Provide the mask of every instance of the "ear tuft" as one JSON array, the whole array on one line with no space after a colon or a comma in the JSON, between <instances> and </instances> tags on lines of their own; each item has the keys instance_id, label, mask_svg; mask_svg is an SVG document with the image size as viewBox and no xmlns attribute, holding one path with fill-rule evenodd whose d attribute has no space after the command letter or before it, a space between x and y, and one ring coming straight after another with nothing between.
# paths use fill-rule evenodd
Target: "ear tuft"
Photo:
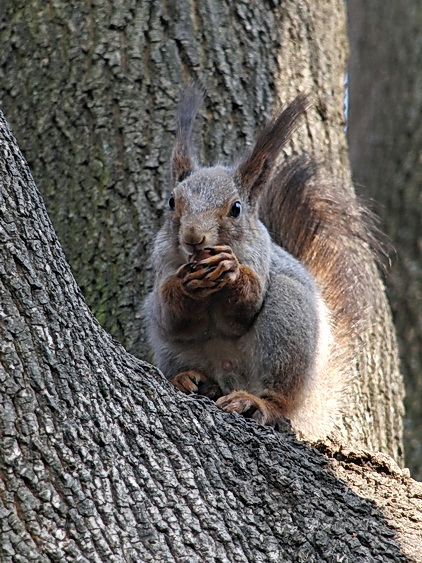
<instances>
[{"instance_id":1,"label":"ear tuft","mask_svg":"<svg viewBox=\"0 0 422 563\"><path fill-rule=\"evenodd\" d=\"M173 184L179 182L188 176L195 167L195 160L192 154L192 149L191 145L193 124L200 106L205 96L205 89L196 82L191 82L183 91L178 107L176 117L176 139L172 155L172 163L171 167Z\"/></svg>"},{"instance_id":2,"label":"ear tuft","mask_svg":"<svg viewBox=\"0 0 422 563\"><path fill-rule=\"evenodd\" d=\"M277 158L282 148L290 139L293 133L298 126L299 120L309 107L311 103L310 96L306 94L299 94L288 106L271 120L259 135L252 149L242 160L237 168L237 176L241 186L247 191L251 200L256 201L261 192L270 180L277 164Z\"/></svg>"}]
</instances>

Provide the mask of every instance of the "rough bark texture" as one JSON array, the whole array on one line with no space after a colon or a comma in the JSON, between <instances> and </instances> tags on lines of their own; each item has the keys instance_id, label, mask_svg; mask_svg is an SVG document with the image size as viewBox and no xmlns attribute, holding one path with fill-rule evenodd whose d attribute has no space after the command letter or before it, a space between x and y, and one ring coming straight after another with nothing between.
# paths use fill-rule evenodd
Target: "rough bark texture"
<instances>
[{"instance_id":1,"label":"rough bark texture","mask_svg":"<svg viewBox=\"0 0 422 563\"><path fill-rule=\"evenodd\" d=\"M126 353L93 319L75 283L25 163L1 116L0 120L0 176L2 199L0 207L1 377L0 432L0 561L157 562L236 562L418 561L422 528L422 485L413 481L386 456L320 447L334 458L330 461L293 437L286 429L281 433L219 410L208 399L182 397L152 368Z\"/></svg>"},{"instance_id":2,"label":"rough bark texture","mask_svg":"<svg viewBox=\"0 0 422 563\"><path fill-rule=\"evenodd\" d=\"M205 161L225 160L241 149L271 112L271 107L293 97L298 90L310 90L316 99L305 126L292 142L292 150L305 150L325 162L326 172L334 177L341 189L351 189L344 131L343 100L346 41L343 1L231 2L227 0L199 2L93 2L84 4L74 1L7 1L2 4L3 20L0 39L4 47L0 54L2 103L38 181L67 256L88 303L103 326L137 356L148 357L138 314L147 283L146 257L159 221L158 215L168 196L168 163L173 137L173 110L182 82L194 76L205 84L209 94L203 114L202 155ZM362 270L374 292L373 309L369 313L368 330L356 344L356 377L350 387L343 436L358 446L390 453L401 460L401 382L397 367L395 337L379 277L370 265L362 264Z\"/></svg>"},{"instance_id":3,"label":"rough bark texture","mask_svg":"<svg viewBox=\"0 0 422 563\"><path fill-rule=\"evenodd\" d=\"M422 84L421 80L422 42L421 37L422 13L419 1L393 2L354 0L349 3L349 28L351 51L349 71L349 135L352 170L362 193L373 198L377 204L377 211L382 219L382 227L389 236L396 251L392 258L393 266L387 282L400 348L401 367L407 386L405 437L406 461L416 478L422 479L422 329L422 201L421 196L422 174Z\"/></svg>"},{"instance_id":4,"label":"rough bark texture","mask_svg":"<svg viewBox=\"0 0 422 563\"><path fill-rule=\"evenodd\" d=\"M138 311L146 290L148 273L146 259L168 191L168 164L174 128L173 110L182 82L194 77L204 82L209 94L203 114L202 154L205 161L232 158L270 114L272 106L292 98L300 89L313 92L315 105L308 115L308 123L294 139L292 149L306 150L325 163L326 173L333 176L341 189L351 189L344 131L343 89L346 48L344 9L341 0L313 2L186 2L100 2L83 4L73 1L6 1L1 4L0 98L37 179L67 256L88 303L103 326L138 357L148 357ZM357 344L357 375L350 389L350 409L345 418L344 436L352 443L391 454L401 460L401 383L397 368L394 333L380 282L372 269L364 264L362 274L374 288L374 306L370 319L371 331Z\"/></svg>"}]
</instances>

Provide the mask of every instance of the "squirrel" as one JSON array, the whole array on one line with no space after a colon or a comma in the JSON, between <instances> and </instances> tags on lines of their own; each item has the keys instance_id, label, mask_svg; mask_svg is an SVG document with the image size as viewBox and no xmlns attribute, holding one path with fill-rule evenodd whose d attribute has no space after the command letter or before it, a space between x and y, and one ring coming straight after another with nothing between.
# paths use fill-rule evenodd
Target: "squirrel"
<instances>
[{"instance_id":1,"label":"squirrel","mask_svg":"<svg viewBox=\"0 0 422 563\"><path fill-rule=\"evenodd\" d=\"M280 167L279 156L311 104L308 94L300 94L283 110L273 117L257 137L253 146L235 164L199 167L192 146L193 123L204 97L203 88L191 84L185 89L178 107L176 137L171 162L172 188L165 221L156 238L152 255L154 285L145 302L144 311L148 326L148 336L156 364L174 386L185 394L197 393L213 399L219 407L230 413L236 412L266 425L273 425L283 417L290 420L293 428L300 436L310 440L322 439L334 430L340 419L348 376L353 360L348 343L364 315L365 306L360 285L360 268L352 248L356 240L369 241L363 212L353 195L347 195L318 180L318 167L306 156L292 156Z\"/></svg>"}]
</instances>

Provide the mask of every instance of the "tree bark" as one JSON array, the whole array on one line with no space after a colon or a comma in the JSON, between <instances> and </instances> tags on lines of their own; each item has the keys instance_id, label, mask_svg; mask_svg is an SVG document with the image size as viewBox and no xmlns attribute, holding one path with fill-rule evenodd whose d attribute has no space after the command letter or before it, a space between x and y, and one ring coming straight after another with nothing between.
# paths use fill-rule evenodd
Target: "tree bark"
<instances>
[{"instance_id":1,"label":"tree bark","mask_svg":"<svg viewBox=\"0 0 422 563\"><path fill-rule=\"evenodd\" d=\"M352 170L361 192L375 200L377 212L382 220L382 227L389 236L396 251L392 259L393 266L387 281L400 348L401 368L405 377L407 390L405 436L406 461L415 477L422 480L422 407L420 399L422 395L422 326L421 322L422 300L422 240L421 236L422 214L421 186L422 172L422 126L419 117L422 111L422 94L421 75L422 45L420 38L422 15L419 2L411 0L405 3L395 1L391 2L354 0L348 3L351 53L349 68L349 135Z\"/></svg>"},{"instance_id":2,"label":"tree bark","mask_svg":"<svg viewBox=\"0 0 422 563\"><path fill-rule=\"evenodd\" d=\"M1 377L0 414L0 556L2 561L156 562L339 561L418 561L422 528L422 485L413 481L387 456L350 451L321 444L320 448L330 459L297 440L285 428L280 432L223 412L205 397L181 397L156 370L130 355L95 322L73 278L25 162L0 115L0 179L3 194L0 207Z\"/></svg>"},{"instance_id":3,"label":"tree bark","mask_svg":"<svg viewBox=\"0 0 422 563\"><path fill-rule=\"evenodd\" d=\"M35 175L69 261L90 307L102 325L130 351L142 358L149 358L139 312L148 284L147 256L168 194L168 163L174 127L173 109L183 81L193 78L200 80L209 92L202 120L201 153L205 162L232 159L271 113L272 107L288 100L299 90L311 91L316 103L307 116L307 125L295 136L290 150L306 151L324 163L326 173L341 189L352 190L344 130L344 75L347 56L344 7L342 1L245 3L224 1L189 3L185 0L176 2L86 3L58 0L14 1L1 5L5 15L0 37L4 48L0 54L1 99ZM402 387L397 365L395 337L381 282L373 267L363 262L362 273L373 290L373 308L368 314L368 330L356 343L356 374L348 392L348 410L344 418L343 439L356 445L390 453L400 462L402 454L401 441Z\"/></svg>"}]
</instances>

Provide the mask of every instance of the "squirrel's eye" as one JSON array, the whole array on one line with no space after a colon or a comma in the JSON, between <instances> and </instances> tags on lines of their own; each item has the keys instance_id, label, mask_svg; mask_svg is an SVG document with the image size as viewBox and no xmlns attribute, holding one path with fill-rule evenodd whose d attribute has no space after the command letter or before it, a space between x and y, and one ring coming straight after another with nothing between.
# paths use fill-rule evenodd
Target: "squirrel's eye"
<instances>
[{"instance_id":1,"label":"squirrel's eye","mask_svg":"<svg viewBox=\"0 0 422 563\"><path fill-rule=\"evenodd\" d=\"M236 201L232 206L229 214L231 217L238 218L240 215L242 209L242 205L241 204L239 201Z\"/></svg>"},{"instance_id":2,"label":"squirrel's eye","mask_svg":"<svg viewBox=\"0 0 422 563\"><path fill-rule=\"evenodd\" d=\"M168 204L170 209L173 210L175 209L175 200L173 194L171 194L169 200L168 199Z\"/></svg>"}]
</instances>

